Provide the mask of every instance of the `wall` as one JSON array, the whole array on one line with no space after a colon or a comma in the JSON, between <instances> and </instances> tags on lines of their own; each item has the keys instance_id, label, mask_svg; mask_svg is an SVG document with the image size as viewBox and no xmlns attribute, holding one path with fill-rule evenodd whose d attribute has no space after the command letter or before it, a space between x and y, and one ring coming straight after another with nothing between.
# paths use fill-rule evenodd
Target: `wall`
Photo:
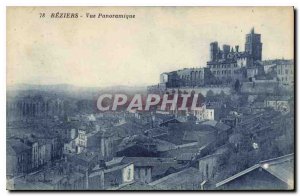
<instances>
[{"instance_id":1,"label":"wall","mask_svg":"<svg viewBox=\"0 0 300 196\"><path fill-rule=\"evenodd\" d=\"M209 157L199 160L199 165L198 163L199 170L202 174L202 180L208 180L212 178L213 178L214 175L218 166L218 156L209 156Z\"/></svg>"},{"instance_id":2,"label":"wall","mask_svg":"<svg viewBox=\"0 0 300 196\"><path fill-rule=\"evenodd\" d=\"M152 180L152 171L151 167L137 167L135 166L134 172L134 176L135 180L143 183L150 183Z\"/></svg>"},{"instance_id":3,"label":"wall","mask_svg":"<svg viewBox=\"0 0 300 196\"><path fill-rule=\"evenodd\" d=\"M191 93L193 91L196 93L200 93L205 96L206 96L206 95L209 90L213 91L214 94L218 94L222 92L222 90L225 94L229 95L231 92L231 88L229 87L222 86L218 87L208 87L192 88L179 88L180 91L182 92L186 91L187 93ZM178 93L178 88L169 88L165 91L171 93L172 93L173 90Z\"/></svg>"},{"instance_id":4,"label":"wall","mask_svg":"<svg viewBox=\"0 0 300 196\"><path fill-rule=\"evenodd\" d=\"M241 91L242 93L255 94L273 94L277 91L278 87L278 82L274 81L275 80L269 81L259 81L257 80L253 82L243 82L241 87Z\"/></svg>"}]
</instances>

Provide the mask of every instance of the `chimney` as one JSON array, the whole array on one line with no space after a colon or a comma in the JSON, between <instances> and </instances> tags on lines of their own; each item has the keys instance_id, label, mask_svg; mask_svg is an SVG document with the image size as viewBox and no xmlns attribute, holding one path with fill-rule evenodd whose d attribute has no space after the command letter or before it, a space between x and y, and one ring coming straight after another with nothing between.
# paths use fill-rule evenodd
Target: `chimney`
<instances>
[{"instance_id":1,"label":"chimney","mask_svg":"<svg viewBox=\"0 0 300 196\"><path fill-rule=\"evenodd\" d=\"M235 47L236 52L239 52L239 46L237 44Z\"/></svg>"}]
</instances>

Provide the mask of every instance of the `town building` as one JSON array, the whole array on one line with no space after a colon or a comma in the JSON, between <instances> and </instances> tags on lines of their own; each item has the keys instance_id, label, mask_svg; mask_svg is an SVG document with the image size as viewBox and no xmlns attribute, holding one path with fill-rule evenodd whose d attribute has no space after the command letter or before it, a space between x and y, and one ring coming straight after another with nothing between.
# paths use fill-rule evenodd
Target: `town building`
<instances>
[{"instance_id":1,"label":"town building","mask_svg":"<svg viewBox=\"0 0 300 196\"><path fill-rule=\"evenodd\" d=\"M78 136L76 139L76 152L78 153L92 151L96 151L101 153L105 160L108 160L112 158L113 154L113 142L111 133L107 132L104 130L100 130L99 128L83 127L78 130ZM72 142L66 147L69 147L74 144ZM71 151L74 151L74 148L71 146Z\"/></svg>"},{"instance_id":2,"label":"town building","mask_svg":"<svg viewBox=\"0 0 300 196\"><path fill-rule=\"evenodd\" d=\"M213 153L215 154L208 155L197 160L197 163L196 168L198 168L201 173L202 179L202 181L206 180L207 181L212 180L215 176L217 173L218 168L222 162L220 161L222 154L220 153Z\"/></svg>"},{"instance_id":3,"label":"town building","mask_svg":"<svg viewBox=\"0 0 300 196\"><path fill-rule=\"evenodd\" d=\"M275 189L284 190L290 190L294 189L294 154L289 154L284 156L275 158L268 160L262 161L257 164L238 173L220 182L216 183L216 188L219 190L277 190Z\"/></svg>"},{"instance_id":4,"label":"town building","mask_svg":"<svg viewBox=\"0 0 300 196\"><path fill-rule=\"evenodd\" d=\"M291 108L290 109L291 98L290 98L286 96L274 96L270 97L267 97L264 102L264 106L268 108L272 108L276 111L279 111L283 113L287 113L289 112Z\"/></svg>"},{"instance_id":5,"label":"town building","mask_svg":"<svg viewBox=\"0 0 300 196\"><path fill-rule=\"evenodd\" d=\"M220 109L219 107L209 106L211 105L202 104L202 106L197 108L196 110L191 110L191 113L196 117L198 121L209 120L218 120L219 118L219 113Z\"/></svg>"},{"instance_id":6,"label":"town building","mask_svg":"<svg viewBox=\"0 0 300 196\"><path fill-rule=\"evenodd\" d=\"M110 189L114 187L118 187L123 185L126 184L132 183L134 180L134 164L132 163L124 164L116 166L115 165L111 166L109 165L109 161L106 165L107 165L107 169L104 170L104 189Z\"/></svg>"},{"instance_id":7,"label":"town building","mask_svg":"<svg viewBox=\"0 0 300 196\"><path fill-rule=\"evenodd\" d=\"M6 149L7 154L6 157L7 164L6 169L6 173L7 177L12 177L27 173L31 170L31 148L20 141L16 139L9 139L7 140Z\"/></svg>"},{"instance_id":8,"label":"town building","mask_svg":"<svg viewBox=\"0 0 300 196\"><path fill-rule=\"evenodd\" d=\"M276 63L276 71L278 80L280 84L284 85L293 86L294 84L294 61L292 60L286 60L284 61L280 61Z\"/></svg>"},{"instance_id":9,"label":"town building","mask_svg":"<svg viewBox=\"0 0 300 196\"><path fill-rule=\"evenodd\" d=\"M294 84L294 62L293 60L279 59L274 59L272 60L266 60L262 62L262 63L264 67L265 73L269 73L270 74L274 77L276 77L279 83L284 86L293 86Z\"/></svg>"},{"instance_id":10,"label":"town building","mask_svg":"<svg viewBox=\"0 0 300 196\"><path fill-rule=\"evenodd\" d=\"M160 85L166 87L164 88L169 88L186 87L184 86L193 87L197 87L207 85L212 83L213 81L213 76L208 68L186 68L184 69L167 73L162 73L160 76Z\"/></svg>"}]
</instances>

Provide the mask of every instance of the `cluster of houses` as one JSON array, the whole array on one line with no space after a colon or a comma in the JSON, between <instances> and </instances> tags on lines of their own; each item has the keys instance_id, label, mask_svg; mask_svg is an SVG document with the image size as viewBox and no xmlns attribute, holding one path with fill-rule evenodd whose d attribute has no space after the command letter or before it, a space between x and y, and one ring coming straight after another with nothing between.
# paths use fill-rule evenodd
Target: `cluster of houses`
<instances>
[{"instance_id":1,"label":"cluster of houses","mask_svg":"<svg viewBox=\"0 0 300 196\"><path fill-rule=\"evenodd\" d=\"M238 185L240 189L279 188L291 189L293 185L293 154L260 162L245 170L232 176L219 177L218 173L229 151L228 143L233 143L237 148L240 144L238 140L231 139L232 135L239 131L252 138L252 145L254 149L259 149L262 143L267 143L279 137L280 133L274 135L274 127L279 126L276 119L291 112L291 100L284 96L270 96L263 98L249 94L247 102L243 107L235 107L235 103L220 102L210 99L202 105L203 111L189 111L185 113L162 111L141 112L136 110L129 112L115 112L73 116L61 121L54 120L44 125L35 123L21 122L12 123L8 126L7 143L7 188L14 190L178 190L198 190L235 189ZM257 187L253 184L262 182L267 183ZM285 171L285 176L279 173Z\"/></svg>"}]
</instances>

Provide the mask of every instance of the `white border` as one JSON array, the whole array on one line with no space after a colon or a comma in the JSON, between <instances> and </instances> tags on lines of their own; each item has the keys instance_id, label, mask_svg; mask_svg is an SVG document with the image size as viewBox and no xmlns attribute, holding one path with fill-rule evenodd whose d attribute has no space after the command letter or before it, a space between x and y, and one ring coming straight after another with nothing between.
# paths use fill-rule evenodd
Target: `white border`
<instances>
[{"instance_id":1,"label":"white border","mask_svg":"<svg viewBox=\"0 0 300 196\"><path fill-rule=\"evenodd\" d=\"M1 107L0 115L1 135L1 154L2 160L0 163L1 167L0 171L1 185L1 195L5 195L12 194L6 190L6 158L5 146L6 140L6 119L5 115L6 113L5 109L6 101L6 6L293 6L298 10L300 6L300 0L242 0L210 0L206 1L188 0L146 0L142 1L134 0L83 0L46 0L42 1L34 0L10 0L12 1L2 0L0 4L1 15L0 20L0 41L1 45L0 47L1 63L0 67L1 89L0 101ZM73 193L83 195L87 193L65 192L46 192L50 195L54 195L73 194ZM149 195L179 194L187 194L185 193L177 193L173 192L169 193L164 192L160 193L156 192L153 192ZM297 92L299 92L299 83L300 69L297 67ZM44 192L24 192L21 194L44 194ZM92 193L106 195L111 194L115 195L120 193L112 193L94 192ZM135 192L124 193L119 194L146 194L141 192L133 193ZM299 97L297 98L297 111L299 111ZM266 193L262 193L255 192L252 194L261 195L265 195ZM189 192L193 194L204 194L200 192ZM223 194L223 193L214 192L212 195ZM231 192L228 194L242 194L237 192ZM299 178L297 178L297 186L299 189ZM299 20L295 20L298 22L295 27L299 27ZM297 141L299 141L299 132L297 135ZM299 113L297 116L297 120L299 123ZM297 145L297 152L299 152L299 145ZM299 58L299 50L297 50L297 55ZM274 194L272 193L267 193L268 194ZM298 40L296 44L298 45ZM285 194L281 192L280 194Z\"/></svg>"}]
</instances>

